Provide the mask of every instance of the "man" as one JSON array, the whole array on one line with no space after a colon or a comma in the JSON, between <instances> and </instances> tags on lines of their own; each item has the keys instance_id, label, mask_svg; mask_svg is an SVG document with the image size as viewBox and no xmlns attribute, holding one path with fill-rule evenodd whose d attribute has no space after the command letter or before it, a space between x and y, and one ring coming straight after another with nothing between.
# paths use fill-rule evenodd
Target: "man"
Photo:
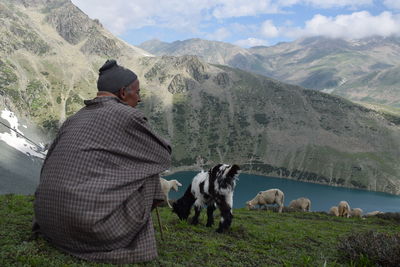
<instances>
[{"instance_id":1,"label":"man","mask_svg":"<svg viewBox=\"0 0 400 267\"><path fill-rule=\"evenodd\" d=\"M171 149L168 143L153 132L142 113L134 107L141 101L139 93L139 81L133 72L118 65L115 60L108 60L100 69L97 86L99 91L96 98L84 102L86 106L64 122L49 150L42 168L40 182L36 192L34 205L35 217L34 231L38 232L53 245L66 252L80 258L93 261L119 264L146 261L157 258L157 252L151 215L151 211L163 198L158 175L169 167Z\"/></svg>"}]
</instances>

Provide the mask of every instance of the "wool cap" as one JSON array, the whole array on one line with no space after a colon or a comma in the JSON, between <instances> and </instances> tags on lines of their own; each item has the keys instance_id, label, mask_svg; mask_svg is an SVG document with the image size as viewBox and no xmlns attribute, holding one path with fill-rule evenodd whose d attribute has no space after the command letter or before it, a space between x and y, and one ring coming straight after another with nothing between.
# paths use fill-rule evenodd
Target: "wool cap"
<instances>
[{"instance_id":1,"label":"wool cap","mask_svg":"<svg viewBox=\"0 0 400 267\"><path fill-rule=\"evenodd\" d=\"M125 87L134 82L137 78L136 74L130 70L118 65L116 60L107 60L104 64L99 70L99 77L97 83L97 87L99 91L107 91L113 93L117 92L120 88Z\"/></svg>"}]
</instances>

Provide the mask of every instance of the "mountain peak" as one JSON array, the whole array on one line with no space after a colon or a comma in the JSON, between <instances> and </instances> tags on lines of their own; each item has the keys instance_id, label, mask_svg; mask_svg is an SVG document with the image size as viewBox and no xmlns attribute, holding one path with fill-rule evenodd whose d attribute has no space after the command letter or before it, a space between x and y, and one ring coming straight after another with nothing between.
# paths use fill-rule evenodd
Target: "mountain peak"
<instances>
[{"instance_id":1,"label":"mountain peak","mask_svg":"<svg viewBox=\"0 0 400 267\"><path fill-rule=\"evenodd\" d=\"M73 3L69 0L11 0L13 1L7 0L8 1L12 3L21 4L26 7L46 6L61 5L68 2L72 4Z\"/></svg>"},{"instance_id":2,"label":"mountain peak","mask_svg":"<svg viewBox=\"0 0 400 267\"><path fill-rule=\"evenodd\" d=\"M46 18L47 22L51 24L65 40L72 44L76 44L87 37L98 25L93 21L84 13L81 10L71 3L72 4L64 4L50 10ZM63 3L71 2L67 0ZM61 0L57 3L62 3Z\"/></svg>"}]
</instances>

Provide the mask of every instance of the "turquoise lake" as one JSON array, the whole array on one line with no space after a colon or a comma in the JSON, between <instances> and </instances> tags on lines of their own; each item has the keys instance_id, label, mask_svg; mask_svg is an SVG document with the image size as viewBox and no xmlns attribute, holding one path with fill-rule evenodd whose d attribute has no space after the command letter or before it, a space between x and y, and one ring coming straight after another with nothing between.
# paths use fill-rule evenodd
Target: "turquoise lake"
<instances>
[{"instance_id":1,"label":"turquoise lake","mask_svg":"<svg viewBox=\"0 0 400 267\"><path fill-rule=\"evenodd\" d=\"M241 173L234 194L234 208L241 208L245 207L245 202L253 198L258 192L274 188L279 188L285 193L285 206L287 206L291 200L301 197L306 197L310 199L312 203L311 211L328 211L333 206L337 206L341 200L346 200L349 204L351 208L359 208L363 209L364 213L378 210L384 212L400 212L400 196L396 196L384 193L328 186L324 185L301 182L293 180L285 179ZM176 179L181 182L183 186L176 192L171 190L169 194L169 199L176 199L182 196L196 174L196 172L179 172L165 177L167 180Z\"/></svg>"}]
</instances>

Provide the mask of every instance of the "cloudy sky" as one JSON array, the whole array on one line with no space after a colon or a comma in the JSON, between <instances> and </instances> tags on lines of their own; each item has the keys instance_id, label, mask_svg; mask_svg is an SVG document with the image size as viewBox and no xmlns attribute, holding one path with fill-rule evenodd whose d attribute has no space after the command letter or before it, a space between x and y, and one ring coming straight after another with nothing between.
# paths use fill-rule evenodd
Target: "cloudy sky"
<instances>
[{"instance_id":1,"label":"cloudy sky","mask_svg":"<svg viewBox=\"0 0 400 267\"><path fill-rule=\"evenodd\" d=\"M227 42L245 47L260 45L272 45L282 41L289 41L308 36L323 36L356 39L376 35L383 36L400 35L400 0L112 0L72 0L72 2L93 19L97 18L110 31L124 40L132 44L137 45L147 40L156 39L167 42L196 38Z\"/></svg>"}]
</instances>

